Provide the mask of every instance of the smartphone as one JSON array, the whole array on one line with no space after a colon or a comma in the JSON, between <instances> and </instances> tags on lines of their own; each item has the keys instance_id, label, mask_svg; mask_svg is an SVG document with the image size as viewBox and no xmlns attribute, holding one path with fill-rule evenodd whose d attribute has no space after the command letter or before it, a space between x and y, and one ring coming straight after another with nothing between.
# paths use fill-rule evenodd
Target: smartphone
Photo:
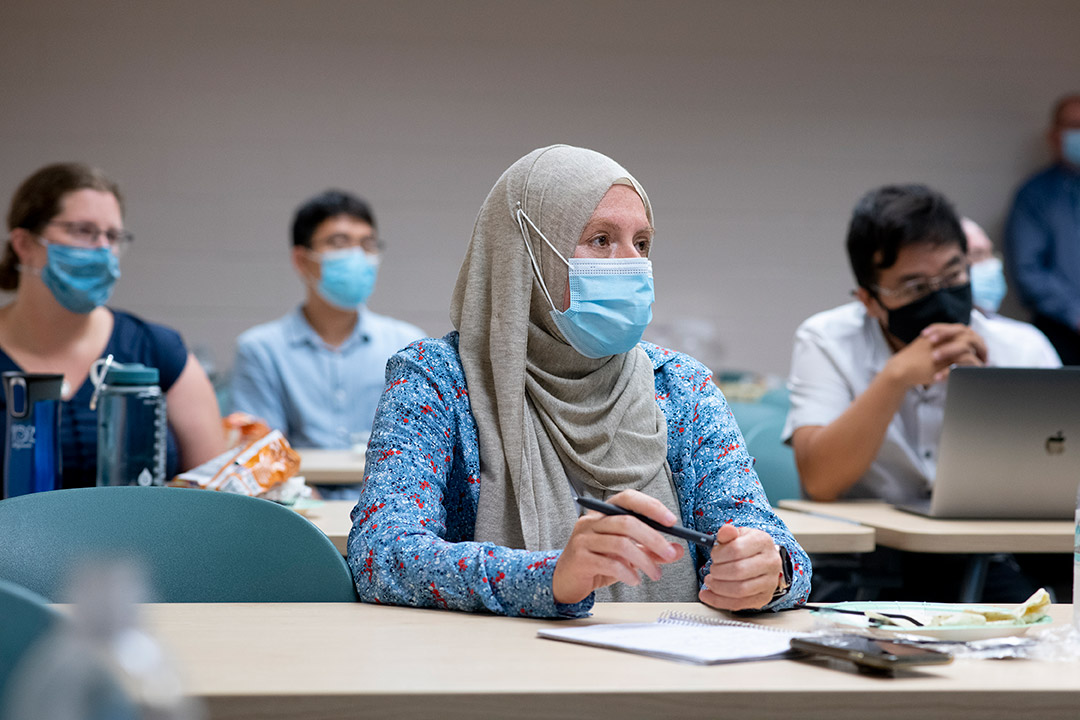
<instances>
[{"instance_id":1,"label":"smartphone","mask_svg":"<svg viewBox=\"0 0 1080 720\"><path fill-rule=\"evenodd\" d=\"M950 654L912 644L852 635L838 635L812 638L792 638L791 648L810 654L831 656L852 661L861 667L879 670L893 670L916 665L950 663L954 657Z\"/></svg>"}]
</instances>

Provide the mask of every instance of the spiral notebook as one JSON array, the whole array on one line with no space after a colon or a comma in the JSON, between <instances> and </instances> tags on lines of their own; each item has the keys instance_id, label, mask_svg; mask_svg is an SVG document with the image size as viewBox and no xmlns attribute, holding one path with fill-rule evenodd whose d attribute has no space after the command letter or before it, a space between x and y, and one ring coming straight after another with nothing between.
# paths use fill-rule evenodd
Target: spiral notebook
<instances>
[{"instance_id":1,"label":"spiral notebook","mask_svg":"<svg viewBox=\"0 0 1080 720\"><path fill-rule=\"evenodd\" d=\"M808 634L742 622L670 612L651 623L603 624L538 630L538 637L594 646L698 664L710 664L791 657L790 639Z\"/></svg>"}]
</instances>

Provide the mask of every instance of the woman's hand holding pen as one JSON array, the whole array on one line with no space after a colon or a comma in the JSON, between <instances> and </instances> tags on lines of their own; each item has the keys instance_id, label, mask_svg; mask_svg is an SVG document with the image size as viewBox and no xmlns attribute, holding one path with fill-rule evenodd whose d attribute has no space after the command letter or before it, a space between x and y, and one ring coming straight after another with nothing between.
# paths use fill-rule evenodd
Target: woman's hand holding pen
<instances>
[{"instance_id":1,"label":"woman's hand holding pen","mask_svg":"<svg viewBox=\"0 0 1080 720\"><path fill-rule=\"evenodd\" d=\"M660 533L632 516L610 516L590 511L580 517L556 565L553 577L553 594L556 602L567 604L581 601L597 589L620 581L635 586L640 583L640 572L655 580L660 579L661 565L680 559L685 551L683 544L669 541ZM626 490L612 497L608 502L639 513L665 525L673 525L677 519L660 501L635 490Z\"/></svg>"},{"instance_id":2,"label":"woman's hand holding pen","mask_svg":"<svg viewBox=\"0 0 1080 720\"><path fill-rule=\"evenodd\" d=\"M712 564L704 582L705 586L699 593L699 598L702 602L715 608L727 610L758 609L769 603L782 578L782 560L771 536L760 530L726 524L716 532L716 542L711 552Z\"/></svg>"}]
</instances>

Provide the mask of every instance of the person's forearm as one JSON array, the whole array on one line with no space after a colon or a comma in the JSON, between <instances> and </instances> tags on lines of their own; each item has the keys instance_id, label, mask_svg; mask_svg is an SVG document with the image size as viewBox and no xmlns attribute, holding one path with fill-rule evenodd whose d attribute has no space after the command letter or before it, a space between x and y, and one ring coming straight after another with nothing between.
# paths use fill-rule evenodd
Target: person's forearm
<instances>
[{"instance_id":1,"label":"person's forearm","mask_svg":"<svg viewBox=\"0 0 1080 720\"><path fill-rule=\"evenodd\" d=\"M348 559L360 601L367 602L471 611L483 611L513 616L559 617L587 615L592 606L592 596L579 603L560 605L554 601L551 578L558 559L558 551L534 552L474 542L448 542L419 524L408 522L417 516L379 510L370 514L367 523L362 513L349 536Z\"/></svg>"},{"instance_id":2,"label":"person's forearm","mask_svg":"<svg viewBox=\"0 0 1080 720\"><path fill-rule=\"evenodd\" d=\"M841 416L827 426L800 429L794 443L796 460L803 488L809 497L815 500L831 501L841 496L863 476L878 454L890 423L903 401L907 388L901 380L893 376L891 369L887 366Z\"/></svg>"},{"instance_id":3,"label":"person's forearm","mask_svg":"<svg viewBox=\"0 0 1080 720\"><path fill-rule=\"evenodd\" d=\"M189 355L183 371L166 394L166 407L168 422L176 437L179 455L179 470L186 471L212 459L225 452L226 448L220 413L213 388L207 376L193 355Z\"/></svg>"}]
</instances>

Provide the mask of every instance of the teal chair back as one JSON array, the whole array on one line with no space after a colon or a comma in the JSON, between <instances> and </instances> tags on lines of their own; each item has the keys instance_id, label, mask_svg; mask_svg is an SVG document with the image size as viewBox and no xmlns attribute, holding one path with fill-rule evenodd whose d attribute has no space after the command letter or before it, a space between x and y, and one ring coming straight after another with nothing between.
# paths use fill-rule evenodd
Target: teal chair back
<instances>
[{"instance_id":1,"label":"teal chair back","mask_svg":"<svg viewBox=\"0 0 1080 720\"><path fill-rule=\"evenodd\" d=\"M74 567L94 557L127 558L142 566L150 580L150 599L161 602L347 602L357 600L349 568L330 540L310 522L289 509L267 500L208 490L150 487L94 487L37 493L0 500L0 576L57 601Z\"/></svg>"},{"instance_id":2,"label":"teal chair back","mask_svg":"<svg viewBox=\"0 0 1080 720\"><path fill-rule=\"evenodd\" d=\"M748 451L756 460L754 467L771 505L775 506L780 500L801 498L801 490L792 448L780 440L786 418L786 410L777 409L774 414L758 423L745 435Z\"/></svg>"},{"instance_id":3,"label":"teal chair back","mask_svg":"<svg viewBox=\"0 0 1080 720\"><path fill-rule=\"evenodd\" d=\"M776 416L779 411L776 405L771 403L735 401L730 401L729 407L744 437L748 437L756 427Z\"/></svg>"},{"instance_id":4,"label":"teal chair back","mask_svg":"<svg viewBox=\"0 0 1080 720\"><path fill-rule=\"evenodd\" d=\"M32 645L57 623L64 621L59 612L49 606L45 598L17 584L0 580L0 716L2 716L8 700L8 684L13 671Z\"/></svg>"},{"instance_id":5,"label":"teal chair back","mask_svg":"<svg viewBox=\"0 0 1080 720\"><path fill-rule=\"evenodd\" d=\"M786 386L782 385L765 392L758 402L782 408L785 414L788 410L790 393Z\"/></svg>"}]
</instances>

